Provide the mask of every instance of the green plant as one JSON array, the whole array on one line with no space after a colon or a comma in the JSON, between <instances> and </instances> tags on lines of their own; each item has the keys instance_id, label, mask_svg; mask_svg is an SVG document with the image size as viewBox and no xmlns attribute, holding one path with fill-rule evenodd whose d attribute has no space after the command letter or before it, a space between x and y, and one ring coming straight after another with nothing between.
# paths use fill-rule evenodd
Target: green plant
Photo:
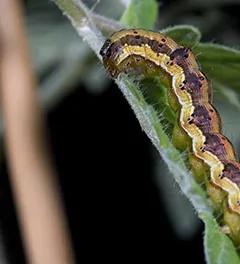
<instances>
[{"instance_id":1,"label":"green plant","mask_svg":"<svg viewBox=\"0 0 240 264\"><path fill-rule=\"evenodd\" d=\"M180 152L172 145L166 123L171 123L171 111L165 111L168 107L164 90L164 86L161 82L157 82L158 89L146 89L152 87L152 83L147 81L144 84L144 91L149 91L147 95L143 92L132 78L122 74L116 82L131 106L142 128L146 133L166 163L174 178L180 186L183 193L188 197L199 216L205 224L204 245L205 251L205 255L207 263L240 263L239 257L237 251L229 237L222 232L213 214L213 210L209 203L204 190L196 182L190 173L184 161L184 154ZM199 55L198 57L204 72L208 72L208 76L213 80L213 85L231 104L235 105L238 111L240 110L240 104L237 96L238 90L238 73L240 69L240 52L236 50L220 45L204 43L200 43L201 36L199 30L191 26L186 25L182 25L160 30L175 40L180 44L186 46L194 47L194 52ZM125 11L119 23L97 15L88 9L81 1L73 0L55 0L54 2L59 6L68 17L79 34L91 47L100 59L99 51L102 46L104 39L98 28L105 32L111 32L122 27L153 29L157 18L157 5L154 0L148 1L133 0ZM157 104L156 98L161 98L163 104ZM158 117L161 112L161 118ZM144 20L140 19L144 16Z\"/></svg>"}]
</instances>

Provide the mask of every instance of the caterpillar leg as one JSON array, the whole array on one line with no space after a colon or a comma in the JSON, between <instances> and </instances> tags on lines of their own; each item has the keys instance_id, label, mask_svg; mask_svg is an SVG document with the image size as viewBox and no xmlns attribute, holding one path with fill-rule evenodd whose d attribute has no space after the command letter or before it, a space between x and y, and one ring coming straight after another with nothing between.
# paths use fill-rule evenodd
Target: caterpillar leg
<instances>
[{"instance_id":1,"label":"caterpillar leg","mask_svg":"<svg viewBox=\"0 0 240 264\"><path fill-rule=\"evenodd\" d=\"M232 239L235 245L238 246L240 245L240 215L232 211L231 210L228 205L227 203L227 199L226 198L224 205L224 221L229 228L229 235Z\"/></svg>"},{"instance_id":2,"label":"caterpillar leg","mask_svg":"<svg viewBox=\"0 0 240 264\"><path fill-rule=\"evenodd\" d=\"M188 163L189 161L191 171L193 175L197 181L197 182L201 183L205 183L206 179L209 174L208 175L209 171L206 167L205 169L205 165L203 161L197 157L192 153L191 152L188 156Z\"/></svg>"},{"instance_id":3,"label":"caterpillar leg","mask_svg":"<svg viewBox=\"0 0 240 264\"><path fill-rule=\"evenodd\" d=\"M181 151L184 151L188 150L189 146L191 146L191 140L184 130L180 127L177 121L176 121L173 128L172 135L172 141L173 145Z\"/></svg>"}]
</instances>

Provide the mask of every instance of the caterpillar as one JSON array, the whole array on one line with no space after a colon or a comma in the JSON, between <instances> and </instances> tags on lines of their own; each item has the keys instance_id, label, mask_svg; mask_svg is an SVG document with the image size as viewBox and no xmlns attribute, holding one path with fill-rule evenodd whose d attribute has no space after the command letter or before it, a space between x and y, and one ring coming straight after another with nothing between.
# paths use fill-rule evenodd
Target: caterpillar
<instances>
[{"instance_id":1,"label":"caterpillar","mask_svg":"<svg viewBox=\"0 0 240 264\"><path fill-rule=\"evenodd\" d=\"M212 104L212 89L211 82L208 78L201 70L200 64L190 48L181 46L169 37L158 32L151 31L140 29L124 29L112 34L105 42L100 51L105 69L107 73L112 79L116 79L121 72L130 72L138 68L147 76L152 74L158 76L163 72L169 77L171 85L168 91L168 100L170 106L177 116L177 120L174 126L172 134L172 141L175 146L181 150L189 150L189 155L188 160L193 174L199 182L204 182L208 194L217 214L223 216L220 221L224 228L223 228L230 236L236 245L240 245L240 167L233 147L229 140L222 133L222 128L221 119L217 111Z\"/></svg>"}]
</instances>

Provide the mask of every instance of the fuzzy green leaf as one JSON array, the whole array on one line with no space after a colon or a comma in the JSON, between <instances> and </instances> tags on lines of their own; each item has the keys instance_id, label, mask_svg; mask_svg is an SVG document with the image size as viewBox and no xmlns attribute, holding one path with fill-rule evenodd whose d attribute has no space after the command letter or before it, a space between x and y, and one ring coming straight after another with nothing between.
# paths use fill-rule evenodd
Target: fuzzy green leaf
<instances>
[{"instance_id":1,"label":"fuzzy green leaf","mask_svg":"<svg viewBox=\"0 0 240 264\"><path fill-rule=\"evenodd\" d=\"M120 21L122 24L129 28L138 28L149 29L147 30L153 29L157 19L158 13L158 5L156 1L154 0L132 0L128 7L125 11Z\"/></svg>"},{"instance_id":2,"label":"fuzzy green leaf","mask_svg":"<svg viewBox=\"0 0 240 264\"><path fill-rule=\"evenodd\" d=\"M240 51L221 45L213 44L199 43L193 50L197 56L201 64L203 72L205 72L209 78L227 87L234 89L238 92L240 92L239 78L240 66Z\"/></svg>"},{"instance_id":3,"label":"fuzzy green leaf","mask_svg":"<svg viewBox=\"0 0 240 264\"><path fill-rule=\"evenodd\" d=\"M189 47L191 48L195 46L195 45L199 43L201 36L201 34L199 30L195 27L188 25L181 25L177 26L169 27L160 31L161 33L165 34L173 39L178 43L183 46Z\"/></svg>"},{"instance_id":4,"label":"fuzzy green leaf","mask_svg":"<svg viewBox=\"0 0 240 264\"><path fill-rule=\"evenodd\" d=\"M151 140L154 145L157 149L168 166L169 169L180 186L183 192L191 201L196 210L200 212L211 213L211 209L207 201L205 193L198 183L196 183L192 176L189 172L185 165L184 160L184 155L179 152L172 144L171 141L164 128L158 114L152 105L148 104L138 86L131 78L121 75L117 82L118 85L128 101L137 117L142 128Z\"/></svg>"},{"instance_id":5,"label":"fuzzy green leaf","mask_svg":"<svg viewBox=\"0 0 240 264\"><path fill-rule=\"evenodd\" d=\"M236 91L230 88L230 87L220 83L214 80L213 79L212 85L213 83L213 87L218 89L223 96L228 99L229 102L236 107L239 112L240 110L240 103L239 96L240 90L238 91ZM223 108L226 106L223 103L223 107L220 108Z\"/></svg>"},{"instance_id":6,"label":"fuzzy green leaf","mask_svg":"<svg viewBox=\"0 0 240 264\"><path fill-rule=\"evenodd\" d=\"M208 264L224 264L228 263L235 264L239 264L240 262L240 261L232 242L224 233L219 230L219 227L216 221L211 215L203 213L199 215L202 220L203 220L205 224L204 247L206 259Z\"/></svg>"}]
</instances>

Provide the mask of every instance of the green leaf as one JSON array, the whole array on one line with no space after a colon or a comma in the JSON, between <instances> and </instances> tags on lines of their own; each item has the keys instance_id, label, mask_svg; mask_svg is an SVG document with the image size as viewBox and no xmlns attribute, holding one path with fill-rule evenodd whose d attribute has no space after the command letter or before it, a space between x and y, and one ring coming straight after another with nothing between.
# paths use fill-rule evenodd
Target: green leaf
<instances>
[{"instance_id":1,"label":"green leaf","mask_svg":"<svg viewBox=\"0 0 240 264\"><path fill-rule=\"evenodd\" d=\"M169 137L165 130L164 126L162 123L164 116L161 119L156 111L153 106L147 103L144 97L137 84L131 78L121 74L116 82L128 101L137 117L141 126L159 152L162 157L168 166L169 169L180 186L183 192L191 201L196 210L199 212L211 213L211 209L207 201L205 192L203 190L200 185L196 183L196 182L187 168L184 161L186 157L181 153L173 146Z\"/></svg>"},{"instance_id":2,"label":"green leaf","mask_svg":"<svg viewBox=\"0 0 240 264\"><path fill-rule=\"evenodd\" d=\"M158 13L158 5L156 1L154 0L132 0L128 7L125 11L120 21L122 24L129 28L136 28L149 29L147 30L153 29L157 19Z\"/></svg>"},{"instance_id":3,"label":"green leaf","mask_svg":"<svg viewBox=\"0 0 240 264\"><path fill-rule=\"evenodd\" d=\"M240 92L239 78L240 66L240 51L222 45L202 43L199 43L193 50L200 62L202 67L203 72L205 72L209 78L227 87L234 89L238 92Z\"/></svg>"},{"instance_id":4,"label":"green leaf","mask_svg":"<svg viewBox=\"0 0 240 264\"><path fill-rule=\"evenodd\" d=\"M163 122L165 126L166 124L166 130L170 128L174 123L176 119L175 115L170 107L169 108L167 94L167 89L161 82L161 77L156 77L154 78L148 78L144 79L139 82L139 86L142 87L141 91L147 103L153 105L155 109L159 116L161 116Z\"/></svg>"},{"instance_id":5,"label":"green leaf","mask_svg":"<svg viewBox=\"0 0 240 264\"><path fill-rule=\"evenodd\" d=\"M189 47L191 48L195 46L195 45L199 43L201 36L201 34L199 30L195 27L188 25L181 25L177 26L169 27L160 31L161 33L165 34L173 39L179 44L183 46Z\"/></svg>"},{"instance_id":6,"label":"green leaf","mask_svg":"<svg viewBox=\"0 0 240 264\"><path fill-rule=\"evenodd\" d=\"M227 98L230 103L236 107L239 112L240 110L240 105L239 94L235 91L229 87L220 83L216 82L218 81L213 81L213 87L218 89L221 94L226 98Z\"/></svg>"},{"instance_id":7,"label":"green leaf","mask_svg":"<svg viewBox=\"0 0 240 264\"><path fill-rule=\"evenodd\" d=\"M224 264L228 263L235 264L239 264L240 262L238 255L230 238L227 236L220 230L218 225L215 219L210 215L205 213L201 213L200 215L199 213L200 218L204 221L205 225L204 244L204 248L205 252L206 260L208 264Z\"/></svg>"}]
</instances>

